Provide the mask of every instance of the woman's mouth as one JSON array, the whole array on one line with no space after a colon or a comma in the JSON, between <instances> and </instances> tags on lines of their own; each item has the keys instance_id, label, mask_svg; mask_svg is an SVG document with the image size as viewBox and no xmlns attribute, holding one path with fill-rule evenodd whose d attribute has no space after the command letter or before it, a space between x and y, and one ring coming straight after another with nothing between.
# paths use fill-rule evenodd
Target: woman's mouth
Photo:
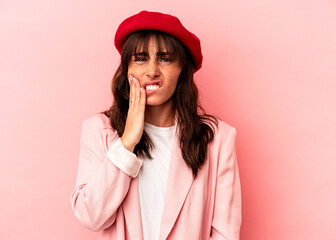
<instances>
[{"instance_id":1,"label":"woman's mouth","mask_svg":"<svg viewBox=\"0 0 336 240\"><path fill-rule=\"evenodd\" d=\"M154 84L152 85L147 85L145 86L146 94L148 95L153 93L157 91L160 87L158 84Z\"/></svg>"},{"instance_id":2,"label":"woman's mouth","mask_svg":"<svg viewBox=\"0 0 336 240\"><path fill-rule=\"evenodd\" d=\"M145 90L146 91L146 95L152 94L153 93L157 91L161 88L162 84L162 81L160 80L151 80L153 81L149 81L143 84L142 86Z\"/></svg>"}]
</instances>

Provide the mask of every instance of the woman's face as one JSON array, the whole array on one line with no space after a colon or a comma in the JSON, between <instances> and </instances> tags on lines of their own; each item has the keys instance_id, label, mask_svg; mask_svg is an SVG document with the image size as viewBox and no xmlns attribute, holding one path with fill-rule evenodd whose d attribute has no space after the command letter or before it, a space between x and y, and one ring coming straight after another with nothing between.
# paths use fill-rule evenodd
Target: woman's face
<instances>
[{"instance_id":1,"label":"woman's face","mask_svg":"<svg viewBox=\"0 0 336 240\"><path fill-rule=\"evenodd\" d=\"M179 65L178 59L172 59L170 55L166 52L166 48L163 46L162 52L158 52L158 47L156 42L153 37L149 39L148 48L148 54L145 52L138 52L132 56L128 66L128 75L134 76L139 82L141 87L145 89L146 93L146 105L162 105L166 103L171 101L171 98L175 91L177 85L178 79L182 69Z\"/></svg>"}]
</instances>

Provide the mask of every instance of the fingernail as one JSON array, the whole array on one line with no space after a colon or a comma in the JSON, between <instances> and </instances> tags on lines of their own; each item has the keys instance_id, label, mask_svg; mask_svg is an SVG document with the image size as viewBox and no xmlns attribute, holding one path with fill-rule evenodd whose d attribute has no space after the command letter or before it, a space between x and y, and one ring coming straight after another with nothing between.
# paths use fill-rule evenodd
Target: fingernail
<instances>
[{"instance_id":1,"label":"fingernail","mask_svg":"<svg viewBox=\"0 0 336 240\"><path fill-rule=\"evenodd\" d=\"M129 84L131 84L131 76L130 74L128 78Z\"/></svg>"},{"instance_id":2,"label":"fingernail","mask_svg":"<svg viewBox=\"0 0 336 240\"><path fill-rule=\"evenodd\" d=\"M144 92L144 88L140 87L140 91L143 92Z\"/></svg>"},{"instance_id":3,"label":"fingernail","mask_svg":"<svg viewBox=\"0 0 336 240\"><path fill-rule=\"evenodd\" d=\"M133 77L133 80L136 84L136 80L135 77Z\"/></svg>"}]
</instances>

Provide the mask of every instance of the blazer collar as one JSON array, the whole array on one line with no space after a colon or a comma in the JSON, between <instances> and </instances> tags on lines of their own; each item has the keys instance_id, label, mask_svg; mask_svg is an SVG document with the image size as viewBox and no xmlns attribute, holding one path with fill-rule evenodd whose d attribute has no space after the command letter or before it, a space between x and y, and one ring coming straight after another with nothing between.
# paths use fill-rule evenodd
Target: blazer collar
<instances>
[{"instance_id":1,"label":"blazer collar","mask_svg":"<svg viewBox=\"0 0 336 240\"><path fill-rule=\"evenodd\" d=\"M164 199L164 208L163 210L160 228L160 239L166 239L171 231L174 225L188 193L193 181L193 175L191 169L186 164L181 154L179 139L176 132L173 139L171 157L168 175ZM124 200L123 205L127 226L131 239L143 239L141 219L140 205L138 183L138 176L131 180L129 191ZM178 131L178 126L175 130Z\"/></svg>"},{"instance_id":2,"label":"blazer collar","mask_svg":"<svg viewBox=\"0 0 336 240\"><path fill-rule=\"evenodd\" d=\"M160 230L160 239L167 239L167 238L173 227L185 200L193 181L193 175L191 170L186 164L181 154L179 139L176 134L175 134L172 146L171 160L168 175L164 200L164 206L161 223ZM178 131L178 128L175 129Z\"/></svg>"},{"instance_id":3,"label":"blazer collar","mask_svg":"<svg viewBox=\"0 0 336 240\"><path fill-rule=\"evenodd\" d=\"M129 232L130 238L130 239L139 240L143 240L142 223L141 219L140 204L139 196L138 181L138 175L137 177L131 180L129 190L122 204L125 216L127 228Z\"/></svg>"}]
</instances>

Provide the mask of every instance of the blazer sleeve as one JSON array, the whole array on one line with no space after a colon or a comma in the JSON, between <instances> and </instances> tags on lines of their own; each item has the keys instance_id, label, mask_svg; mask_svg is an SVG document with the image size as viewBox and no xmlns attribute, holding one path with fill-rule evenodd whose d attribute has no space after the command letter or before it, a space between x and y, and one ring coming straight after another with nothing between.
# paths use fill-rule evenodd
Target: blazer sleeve
<instances>
[{"instance_id":1,"label":"blazer sleeve","mask_svg":"<svg viewBox=\"0 0 336 240\"><path fill-rule=\"evenodd\" d=\"M75 215L83 225L93 231L99 231L107 228L113 224L116 218L116 213L128 191L132 177L136 177L142 164L142 160L138 159L135 154L128 151L122 144L120 137L115 141L107 152L104 152L107 137L102 134L104 132L102 124L91 120L85 119L82 124L82 130L80 140L80 149L76 185L71 195L71 203L72 209Z\"/></svg>"},{"instance_id":2,"label":"blazer sleeve","mask_svg":"<svg viewBox=\"0 0 336 240\"><path fill-rule=\"evenodd\" d=\"M220 152L219 157L219 161L217 177L216 193L214 211L212 223L210 239L213 240L239 240L240 229L242 220L241 211L242 204L241 203L241 190L239 174L236 153L235 147L236 129L231 126L230 132L224 147Z\"/></svg>"}]
</instances>

